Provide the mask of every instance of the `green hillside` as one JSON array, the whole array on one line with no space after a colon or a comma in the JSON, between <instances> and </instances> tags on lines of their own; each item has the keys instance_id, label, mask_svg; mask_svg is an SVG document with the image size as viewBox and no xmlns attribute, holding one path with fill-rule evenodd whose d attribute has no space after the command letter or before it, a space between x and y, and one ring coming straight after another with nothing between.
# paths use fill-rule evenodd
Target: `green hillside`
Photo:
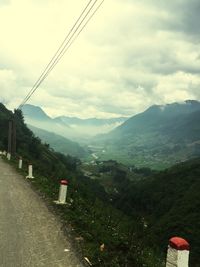
<instances>
[{"instance_id":1,"label":"green hillside","mask_svg":"<svg viewBox=\"0 0 200 267\"><path fill-rule=\"evenodd\" d=\"M82 158L89 155L88 154L87 151L78 144L78 143L71 141L68 139L54 133L46 131L30 125L27 126L34 132L34 134L37 136L45 143L49 144L55 151L60 152L66 155L69 155L77 157Z\"/></svg>"},{"instance_id":2,"label":"green hillside","mask_svg":"<svg viewBox=\"0 0 200 267\"><path fill-rule=\"evenodd\" d=\"M182 162L200 156L200 102L189 100L181 104L175 103L164 106L152 106L144 112L134 116L108 134L105 135L97 136L93 143L103 147L104 153L97 153L98 157L103 160L115 159L125 164L129 165L134 164L141 167L150 167L156 169L163 169L171 166L179 162Z\"/></svg>"},{"instance_id":3,"label":"green hillside","mask_svg":"<svg viewBox=\"0 0 200 267\"><path fill-rule=\"evenodd\" d=\"M198 261L200 245L200 215L199 211L200 203L200 159L196 159L175 166L164 171L155 173L146 179L141 179L139 183L125 181L127 183L120 182L116 187L119 194L112 195L117 207L127 214L140 215L143 219L146 225L144 242L149 245L151 243L152 247L156 248L159 243L164 250L166 244L166 240L170 238L171 235L176 236L181 236L190 241L191 247L191 266L198 266Z\"/></svg>"},{"instance_id":4,"label":"green hillside","mask_svg":"<svg viewBox=\"0 0 200 267\"><path fill-rule=\"evenodd\" d=\"M17 156L22 156L24 161L22 174L25 176L27 172L28 161L32 163L34 168L34 174L35 178L32 183L35 188L40 191L43 196L52 202L58 197L59 183L61 179L69 179L68 206L54 206L55 211L61 216L63 222L63 226L66 231L71 227L75 230L69 234L72 235L73 241L83 258L86 257L91 261L93 266L97 267L104 266L109 267L134 266L138 267L148 262L148 267L160 267L163 260L162 252L156 256L152 250L147 247L143 248L142 242L138 242L139 238L139 231L136 231L138 225L140 225L140 221L136 219L134 223L129 217L113 206L108 195L98 181L89 179L80 172L76 167L81 163L78 159L55 152L50 149L48 145L44 145L27 127L24 123L21 111L17 111L13 114L0 103L0 150L6 150L7 146L8 126L8 120L14 118L16 123L17 133ZM18 160L12 156L12 164L17 167ZM100 245L105 244L105 251L100 251ZM134 232L135 237L134 241L129 234ZM151 250L151 256L148 255Z\"/></svg>"},{"instance_id":5,"label":"green hillside","mask_svg":"<svg viewBox=\"0 0 200 267\"><path fill-rule=\"evenodd\" d=\"M99 267L105 266L110 267L164 267L168 240L172 236L177 235L187 239L191 245L190 267L199 267L200 233L199 229L200 215L199 211L200 203L200 159L189 161L160 172L151 172L148 168L139 169L133 166L131 170L114 161L104 162L99 161L88 169L96 171L97 178L87 176L82 174L80 160L54 152L48 146L43 144L26 126L23 121L22 113L18 110L13 114L0 103L0 151L7 148L7 131L9 119L15 118L17 129L17 154L24 157L24 167L22 174L26 174L28 161L33 163L35 179L32 185L51 203L58 197L58 187L60 179L69 179L68 205L62 207L51 204L62 219L64 229L70 229L69 223L74 230L70 233L76 246L81 252L82 258L87 257L92 262L92 266ZM17 159L12 157L12 164L17 167ZM106 245L104 251L99 250L102 244ZM109 185L105 180L109 177Z\"/></svg>"}]
</instances>

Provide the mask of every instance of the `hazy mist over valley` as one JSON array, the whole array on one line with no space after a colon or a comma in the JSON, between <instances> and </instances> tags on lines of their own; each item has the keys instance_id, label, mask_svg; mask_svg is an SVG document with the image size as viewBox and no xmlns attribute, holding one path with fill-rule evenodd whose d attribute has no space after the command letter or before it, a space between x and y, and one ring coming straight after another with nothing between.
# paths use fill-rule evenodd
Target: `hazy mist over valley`
<instances>
[{"instance_id":1,"label":"hazy mist over valley","mask_svg":"<svg viewBox=\"0 0 200 267\"><path fill-rule=\"evenodd\" d=\"M98 134L106 133L110 131L116 127L122 124L128 118L124 117L108 119L98 119L94 118L88 119L82 119L74 117L61 116L54 118L52 118L45 113L42 108L31 105L25 105L22 110L25 118L26 123L41 129L47 130L71 139L81 142L90 138Z\"/></svg>"},{"instance_id":2,"label":"hazy mist over valley","mask_svg":"<svg viewBox=\"0 0 200 267\"><path fill-rule=\"evenodd\" d=\"M87 161L95 159L102 160L116 160L128 166L136 165L138 167L150 167L154 169L162 169L187 160L193 158L200 156L200 102L193 100L186 100L185 102L179 103L173 103L165 105L155 105L150 107L142 113L136 115L129 118L95 119L83 119L64 116L58 117L53 119L44 112L41 108L31 105L24 105L23 110L25 121L37 136L38 136L44 141L50 144L54 149L64 153L74 155ZM69 140L76 141L75 148L74 152L71 148L63 150L63 146L69 145ZM81 146L79 152L80 154L77 153L78 142ZM62 136L70 140L65 139L60 137ZM53 135L47 132L55 133Z\"/></svg>"}]
</instances>

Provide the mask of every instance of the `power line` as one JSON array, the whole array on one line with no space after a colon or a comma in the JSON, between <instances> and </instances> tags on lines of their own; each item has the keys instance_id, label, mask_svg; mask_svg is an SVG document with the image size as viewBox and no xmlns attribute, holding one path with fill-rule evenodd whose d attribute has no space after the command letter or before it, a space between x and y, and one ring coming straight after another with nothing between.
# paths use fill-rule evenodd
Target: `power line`
<instances>
[{"instance_id":1,"label":"power line","mask_svg":"<svg viewBox=\"0 0 200 267\"><path fill-rule=\"evenodd\" d=\"M30 91L21 103L17 109L21 109L23 106L30 98L37 89L50 73L64 55L86 26L100 7L103 4L104 0L102 0L95 10L94 9L94 7L98 0L95 0L92 5L92 0L90 0L75 23L54 55L40 76L35 83ZM81 25L85 22L83 26ZM88 17L89 15L89 19L87 19ZM89 14L92 13L92 15ZM94 11L92 12L93 9Z\"/></svg>"},{"instance_id":2,"label":"power line","mask_svg":"<svg viewBox=\"0 0 200 267\"><path fill-rule=\"evenodd\" d=\"M70 42L74 36L75 34L81 26L81 25L87 17L91 11L98 0L95 0L95 1L89 9L84 17L78 25L77 27L70 38L69 39L66 44L65 43L63 47L61 50L58 54L58 55L55 54L52 61L52 64L48 63L48 69L47 67L41 76L37 81L34 86L26 97L20 106L20 107L24 105L36 90L39 86L49 74L53 68L57 65L57 61L59 61L61 57L64 55L63 51L65 50L67 46ZM90 4L86 5L89 6L89 5ZM79 19L81 17L80 15ZM61 55L62 53L62 56L59 56ZM82 14L84 13L83 11ZM56 64L54 64L55 62ZM90 2L91 4L91 1ZM69 34L68 35L69 37ZM58 59L59 57L59 60Z\"/></svg>"},{"instance_id":3,"label":"power line","mask_svg":"<svg viewBox=\"0 0 200 267\"><path fill-rule=\"evenodd\" d=\"M70 35L83 15L93 0L90 0L84 9L79 17L76 21L72 28L71 28L69 32L61 44L56 52L53 56L50 61L47 65L42 73L38 79L33 86L31 90L28 94L23 101L26 101L26 97L27 99L28 97L37 85L40 80L43 76L53 61L64 45L67 40L67 39Z\"/></svg>"},{"instance_id":4,"label":"power line","mask_svg":"<svg viewBox=\"0 0 200 267\"><path fill-rule=\"evenodd\" d=\"M42 81L48 76L51 71L57 64L64 55L74 42L86 26L89 22L100 7L104 1L105 0L102 0L102 1L94 11L87 21L86 22L82 27L80 30L75 36L74 38L74 34L67 43L61 52L56 58L53 64L50 68L46 73L45 76L44 76Z\"/></svg>"},{"instance_id":5,"label":"power line","mask_svg":"<svg viewBox=\"0 0 200 267\"><path fill-rule=\"evenodd\" d=\"M76 36L72 40L70 39L66 46L61 52L55 60L48 70L40 80L37 85L31 93L24 101L20 106L21 107L29 100L32 95L37 89L50 73L53 69L58 63L60 60L71 46L73 43L83 30L94 15L100 7L104 1L104 0L100 3L100 4L95 10L87 21L83 26Z\"/></svg>"}]
</instances>

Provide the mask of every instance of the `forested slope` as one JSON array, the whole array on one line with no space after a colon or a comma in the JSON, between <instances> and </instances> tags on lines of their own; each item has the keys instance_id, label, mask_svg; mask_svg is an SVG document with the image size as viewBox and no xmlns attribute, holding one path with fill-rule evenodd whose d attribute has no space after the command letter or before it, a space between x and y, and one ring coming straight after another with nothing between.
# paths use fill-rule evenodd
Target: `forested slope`
<instances>
[{"instance_id":1,"label":"forested slope","mask_svg":"<svg viewBox=\"0 0 200 267\"><path fill-rule=\"evenodd\" d=\"M191 267L199 267L200 231L200 215L199 211L200 205L200 159L183 163L162 172L148 172L147 176L135 181L128 180L124 172L113 169L116 193L107 194L99 181L90 179L82 174L77 167L80 163L78 159L56 153L40 142L26 126L23 121L23 116L19 110L13 114L0 104L0 150L7 149L7 138L8 120L14 117L16 122L17 130L17 155L24 157L24 171L27 171L27 161L32 162L34 169L34 174L36 178L33 183L45 196L52 200L57 199L59 179L69 179L69 192L67 200L70 205L54 208L60 211L65 226L70 223L74 230L74 242L78 243L84 257L88 257L94 266L119 267L158 267L165 266L165 258L168 239L174 235L181 236L189 241L191 245ZM13 157L13 165L18 163ZM104 244L103 250L99 247Z\"/></svg>"},{"instance_id":2,"label":"forested slope","mask_svg":"<svg viewBox=\"0 0 200 267\"><path fill-rule=\"evenodd\" d=\"M173 165L196 157L200 157L200 101L188 100L183 103L174 103L163 106L153 105L145 111L132 117L109 133L105 135L97 136L96 139L96 144L101 144L105 152L96 154L101 159L115 159L128 165L133 164L140 167L146 166L156 169L164 169Z\"/></svg>"},{"instance_id":3,"label":"forested slope","mask_svg":"<svg viewBox=\"0 0 200 267\"><path fill-rule=\"evenodd\" d=\"M54 208L59 211L64 223L64 227L68 228L69 222L74 230L74 234L71 233L83 256L89 258L93 266L121 267L124 266L140 266L144 263L151 267L160 266L163 261L162 256L158 254L158 257L154 257L153 251L147 247L144 252L142 241L140 241L140 231L135 230L141 227L140 220L135 219L134 223L127 215L115 208L110 200L110 196L106 194L104 188L97 182L86 177L76 169L80 161L78 159L63 155L55 152L47 146L42 144L39 138L35 137L34 135L27 127L24 123L21 111L17 110L14 114L6 109L1 103L0 105L0 150L7 150L8 123L9 119L14 119L16 123L17 133L17 156L22 156L24 160L23 169L24 175L27 171L27 165L30 161L33 165L35 178L33 184L42 194L53 201L58 197L59 180L64 179L69 179L68 201L68 205L59 207L55 206ZM17 160L12 155L12 164L17 165ZM105 244L105 249L100 250L101 244Z\"/></svg>"},{"instance_id":4,"label":"forested slope","mask_svg":"<svg viewBox=\"0 0 200 267\"><path fill-rule=\"evenodd\" d=\"M166 240L173 236L181 236L189 240L191 247L191 266L198 266L199 262L198 263L200 244L200 215L199 211L200 205L200 159L195 159L175 166L164 171L155 173L147 179L141 181L137 183L126 183L126 187L124 189L124 184L119 184L118 190L121 194L116 196L116 205L126 213L142 217L146 226L144 241L149 247L150 243L155 250L159 243L164 250Z\"/></svg>"},{"instance_id":5,"label":"forested slope","mask_svg":"<svg viewBox=\"0 0 200 267\"><path fill-rule=\"evenodd\" d=\"M66 155L69 155L81 158L88 156L88 152L82 147L77 143L70 140L54 133L29 125L28 126L34 133L37 136L43 141L43 143L49 144L55 151L60 152Z\"/></svg>"}]
</instances>

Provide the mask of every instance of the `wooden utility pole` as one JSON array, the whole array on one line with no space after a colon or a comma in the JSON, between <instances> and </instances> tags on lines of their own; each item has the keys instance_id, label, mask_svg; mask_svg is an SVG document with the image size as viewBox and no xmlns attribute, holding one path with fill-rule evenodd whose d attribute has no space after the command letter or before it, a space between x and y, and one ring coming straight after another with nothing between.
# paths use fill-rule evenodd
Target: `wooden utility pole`
<instances>
[{"instance_id":1,"label":"wooden utility pole","mask_svg":"<svg viewBox=\"0 0 200 267\"><path fill-rule=\"evenodd\" d=\"M16 153L16 126L15 119L11 119L10 121L9 119L8 135L8 153L15 155Z\"/></svg>"},{"instance_id":2,"label":"wooden utility pole","mask_svg":"<svg viewBox=\"0 0 200 267\"><path fill-rule=\"evenodd\" d=\"M12 149L12 154L15 155L16 153L16 126L15 117L12 122L12 147L11 151Z\"/></svg>"},{"instance_id":3,"label":"wooden utility pole","mask_svg":"<svg viewBox=\"0 0 200 267\"><path fill-rule=\"evenodd\" d=\"M9 120L8 133L8 151L6 152L11 153L12 147L12 122L13 121Z\"/></svg>"}]
</instances>

